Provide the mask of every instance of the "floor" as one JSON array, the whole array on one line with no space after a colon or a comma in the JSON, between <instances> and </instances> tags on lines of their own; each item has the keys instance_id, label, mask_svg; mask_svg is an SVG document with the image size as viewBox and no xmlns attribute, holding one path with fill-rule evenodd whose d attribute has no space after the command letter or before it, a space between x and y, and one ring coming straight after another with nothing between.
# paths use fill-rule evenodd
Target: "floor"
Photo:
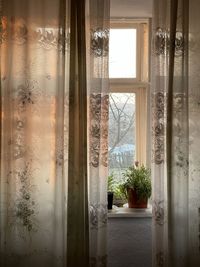
<instances>
[{"instance_id":1,"label":"floor","mask_svg":"<svg viewBox=\"0 0 200 267\"><path fill-rule=\"evenodd\" d=\"M117 217L113 217L108 219L108 267L152 267L151 261L152 257L151 252L152 235L151 230L151 218L136 218L129 217L121 218Z\"/></svg>"}]
</instances>

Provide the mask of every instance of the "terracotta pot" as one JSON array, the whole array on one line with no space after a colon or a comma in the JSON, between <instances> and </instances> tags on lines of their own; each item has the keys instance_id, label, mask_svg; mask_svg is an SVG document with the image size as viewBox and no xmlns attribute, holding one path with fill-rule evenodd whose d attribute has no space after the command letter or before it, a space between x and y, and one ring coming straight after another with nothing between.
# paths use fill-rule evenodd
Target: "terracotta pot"
<instances>
[{"instance_id":1,"label":"terracotta pot","mask_svg":"<svg viewBox=\"0 0 200 267\"><path fill-rule=\"evenodd\" d=\"M128 207L131 208L147 208L148 199L147 198L143 199L139 198L136 193L136 191L131 188L129 188L127 189L128 199Z\"/></svg>"}]
</instances>

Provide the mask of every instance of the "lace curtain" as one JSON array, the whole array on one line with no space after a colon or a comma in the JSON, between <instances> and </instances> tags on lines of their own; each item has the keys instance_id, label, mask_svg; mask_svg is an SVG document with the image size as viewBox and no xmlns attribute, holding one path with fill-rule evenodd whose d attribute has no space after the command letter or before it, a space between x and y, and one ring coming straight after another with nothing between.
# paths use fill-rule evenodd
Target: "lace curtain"
<instances>
[{"instance_id":1,"label":"lace curtain","mask_svg":"<svg viewBox=\"0 0 200 267\"><path fill-rule=\"evenodd\" d=\"M200 127L199 118L200 110L199 101L200 97L199 88L199 73L200 63L199 46L200 42L198 27L200 20L198 12L199 2L186 0L154 0L154 7L153 25L152 90L152 113L153 119L152 123L153 131L152 143L153 157L152 172L153 184L153 266L161 267L164 266L172 267L176 266L187 267L199 266L200 262L200 241L199 237L200 231L200 165L199 142Z\"/></svg>"},{"instance_id":2,"label":"lace curtain","mask_svg":"<svg viewBox=\"0 0 200 267\"><path fill-rule=\"evenodd\" d=\"M107 195L106 191L107 163L108 78L107 74L108 44L109 0L88 0L84 1L56 0L10 0L0 2L1 22L0 26L1 94L0 98L1 110L1 161L0 200L0 267L7 267L53 267L106 266L106 249Z\"/></svg>"}]
</instances>

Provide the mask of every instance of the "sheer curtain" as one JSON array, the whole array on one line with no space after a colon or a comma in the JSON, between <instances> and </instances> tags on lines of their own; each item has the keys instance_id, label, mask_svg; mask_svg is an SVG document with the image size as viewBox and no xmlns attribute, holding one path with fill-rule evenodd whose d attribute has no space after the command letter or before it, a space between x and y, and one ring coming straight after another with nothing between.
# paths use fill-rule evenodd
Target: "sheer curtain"
<instances>
[{"instance_id":1,"label":"sheer curtain","mask_svg":"<svg viewBox=\"0 0 200 267\"><path fill-rule=\"evenodd\" d=\"M109 0L88 0L84 1L56 0L10 0L0 2L1 21L0 28L0 54L1 96L0 100L1 108L1 168L0 191L0 267L21 267L30 266L53 267L106 266L106 223L107 219L106 198L107 152L107 120L108 116L107 75Z\"/></svg>"},{"instance_id":2,"label":"sheer curtain","mask_svg":"<svg viewBox=\"0 0 200 267\"><path fill-rule=\"evenodd\" d=\"M106 245L107 241L107 230L106 226L107 222L107 192L108 160L108 123L109 97L108 93L109 89L108 68L109 35L109 28L110 0L90 0L90 5L88 9L88 14L87 18L88 26L88 35L91 35L90 42L86 44L91 48L88 50L87 58L88 92L88 99L89 107L88 118L89 158L89 195L90 217L90 244L91 260L92 266L106 266L107 256L107 249Z\"/></svg>"},{"instance_id":3,"label":"sheer curtain","mask_svg":"<svg viewBox=\"0 0 200 267\"><path fill-rule=\"evenodd\" d=\"M199 237L200 217L200 155L198 150L200 139L199 140L200 126L198 117L200 113L199 102L199 70L200 66L199 55L199 33L197 29L199 24L199 16L197 11L199 7L199 1L179 0L154 0L154 7L153 28L152 93L153 139L153 161L152 168L153 186L154 190L153 195L153 266L167 266L171 267L178 266L188 267L199 266L200 262L200 241Z\"/></svg>"}]
</instances>

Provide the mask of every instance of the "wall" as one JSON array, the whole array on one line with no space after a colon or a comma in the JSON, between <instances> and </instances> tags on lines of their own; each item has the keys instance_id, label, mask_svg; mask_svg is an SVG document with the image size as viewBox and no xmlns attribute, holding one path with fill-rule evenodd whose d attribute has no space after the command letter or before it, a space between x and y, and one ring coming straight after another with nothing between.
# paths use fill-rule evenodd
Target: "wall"
<instances>
[{"instance_id":1,"label":"wall","mask_svg":"<svg viewBox=\"0 0 200 267\"><path fill-rule=\"evenodd\" d=\"M132 17L140 18L138 17L148 18L152 17L152 12L153 0L111 0L110 5L111 3L111 14L110 12L111 17L115 17L115 18L119 17L123 18Z\"/></svg>"},{"instance_id":2,"label":"wall","mask_svg":"<svg viewBox=\"0 0 200 267\"><path fill-rule=\"evenodd\" d=\"M152 240L151 233L151 218L109 218L108 221L108 267L151 267L151 244Z\"/></svg>"}]
</instances>

